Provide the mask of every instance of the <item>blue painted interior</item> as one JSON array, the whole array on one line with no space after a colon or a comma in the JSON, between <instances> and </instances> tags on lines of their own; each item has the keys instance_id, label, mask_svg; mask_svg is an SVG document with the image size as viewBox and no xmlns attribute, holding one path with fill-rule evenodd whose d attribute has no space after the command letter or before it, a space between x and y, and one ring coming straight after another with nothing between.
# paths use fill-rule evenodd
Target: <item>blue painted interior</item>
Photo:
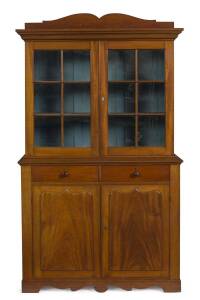
<instances>
[{"instance_id":1,"label":"blue painted interior","mask_svg":"<svg viewBox=\"0 0 200 300\"><path fill-rule=\"evenodd\" d=\"M134 102L135 96L135 87L133 84L129 84L123 83L124 84L109 83L108 90L108 111L111 112L134 112L135 108L135 100Z\"/></svg>"},{"instance_id":2,"label":"blue painted interior","mask_svg":"<svg viewBox=\"0 0 200 300\"><path fill-rule=\"evenodd\" d=\"M140 83L139 86L138 92L139 96L138 105L138 111L141 112L165 112L165 84L163 83Z\"/></svg>"},{"instance_id":3,"label":"blue painted interior","mask_svg":"<svg viewBox=\"0 0 200 300\"><path fill-rule=\"evenodd\" d=\"M133 146L135 142L135 118L133 117L126 117L110 116L109 119L109 146L114 147L118 147Z\"/></svg>"},{"instance_id":4,"label":"blue painted interior","mask_svg":"<svg viewBox=\"0 0 200 300\"><path fill-rule=\"evenodd\" d=\"M135 60L135 51L133 50L108 50L108 80L134 80L135 78L135 66L134 68Z\"/></svg>"},{"instance_id":5,"label":"blue painted interior","mask_svg":"<svg viewBox=\"0 0 200 300\"><path fill-rule=\"evenodd\" d=\"M143 116L139 117L139 146L155 146L160 147L165 146L165 117L161 116Z\"/></svg>"}]
</instances>

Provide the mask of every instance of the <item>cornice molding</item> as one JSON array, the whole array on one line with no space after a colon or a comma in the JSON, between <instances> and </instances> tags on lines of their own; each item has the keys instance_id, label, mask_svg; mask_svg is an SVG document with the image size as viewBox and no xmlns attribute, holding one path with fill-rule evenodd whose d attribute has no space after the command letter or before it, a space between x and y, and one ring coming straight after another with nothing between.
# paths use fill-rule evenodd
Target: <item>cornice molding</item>
<instances>
[{"instance_id":1,"label":"cornice molding","mask_svg":"<svg viewBox=\"0 0 200 300\"><path fill-rule=\"evenodd\" d=\"M15 31L25 40L60 40L91 39L95 40L104 39L135 39L133 40L147 39L151 40L158 39L175 39L183 29L179 28L174 28L174 22L159 22L155 20L146 20L123 14L108 14L98 18L97 16L90 14L77 14L50 21L44 21L40 23L25 23L25 29L19 29Z\"/></svg>"}]
</instances>

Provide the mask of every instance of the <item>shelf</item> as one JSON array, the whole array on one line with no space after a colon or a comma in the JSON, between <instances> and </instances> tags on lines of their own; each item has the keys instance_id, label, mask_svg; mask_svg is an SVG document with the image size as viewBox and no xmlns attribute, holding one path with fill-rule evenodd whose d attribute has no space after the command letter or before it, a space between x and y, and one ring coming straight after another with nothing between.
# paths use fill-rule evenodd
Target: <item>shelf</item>
<instances>
[{"instance_id":1,"label":"shelf","mask_svg":"<svg viewBox=\"0 0 200 300\"><path fill-rule=\"evenodd\" d=\"M165 116L165 113L158 113L154 112L156 113L110 113L107 115L112 116L123 116L121 117L125 116L123 117L128 116Z\"/></svg>"},{"instance_id":2,"label":"shelf","mask_svg":"<svg viewBox=\"0 0 200 300\"><path fill-rule=\"evenodd\" d=\"M37 117L39 116L43 117L41 116L47 117L47 116L49 117L53 116L51 117L59 116L74 117L90 117L90 113L62 113L64 114L58 113L36 113L33 115Z\"/></svg>"},{"instance_id":3,"label":"shelf","mask_svg":"<svg viewBox=\"0 0 200 300\"><path fill-rule=\"evenodd\" d=\"M63 115L66 117L90 117L90 113L64 113Z\"/></svg>"},{"instance_id":4,"label":"shelf","mask_svg":"<svg viewBox=\"0 0 200 300\"><path fill-rule=\"evenodd\" d=\"M165 83L165 81L163 80L108 80L108 83L114 83L118 84L117 83L121 84L125 83L124 84L128 83L132 84L131 83L133 84L136 83L140 84L141 83Z\"/></svg>"},{"instance_id":5,"label":"shelf","mask_svg":"<svg viewBox=\"0 0 200 300\"><path fill-rule=\"evenodd\" d=\"M90 84L90 81L80 81L76 80L72 81L58 80L60 81L52 80L54 81L46 80L36 80L32 82L34 83L49 84L61 83L70 84Z\"/></svg>"},{"instance_id":6,"label":"shelf","mask_svg":"<svg viewBox=\"0 0 200 300\"><path fill-rule=\"evenodd\" d=\"M37 116L41 117L40 116L46 117L50 117L53 116L51 117L60 116L62 115L59 113L35 113L34 116L39 117Z\"/></svg>"},{"instance_id":7,"label":"shelf","mask_svg":"<svg viewBox=\"0 0 200 300\"><path fill-rule=\"evenodd\" d=\"M35 84L58 84L62 82L59 80L51 80L53 81L49 80L36 80L32 82Z\"/></svg>"}]
</instances>

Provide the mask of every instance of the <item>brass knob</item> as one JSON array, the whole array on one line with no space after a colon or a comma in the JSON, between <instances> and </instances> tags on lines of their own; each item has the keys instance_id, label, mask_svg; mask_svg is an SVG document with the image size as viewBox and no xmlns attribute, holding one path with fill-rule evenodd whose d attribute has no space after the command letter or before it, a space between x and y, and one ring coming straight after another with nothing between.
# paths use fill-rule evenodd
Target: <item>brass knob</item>
<instances>
[{"instance_id":1,"label":"brass knob","mask_svg":"<svg viewBox=\"0 0 200 300\"><path fill-rule=\"evenodd\" d=\"M62 176L60 177L66 177L70 175L71 174L67 171L63 171L60 175Z\"/></svg>"},{"instance_id":2,"label":"brass knob","mask_svg":"<svg viewBox=\"0 0 200 300\"><path fill-rule=\"evenodd\" d=\"M141 175L140 172L135 169L131 174L131 177L139 177Z\"/></svg>"}]
</instances>

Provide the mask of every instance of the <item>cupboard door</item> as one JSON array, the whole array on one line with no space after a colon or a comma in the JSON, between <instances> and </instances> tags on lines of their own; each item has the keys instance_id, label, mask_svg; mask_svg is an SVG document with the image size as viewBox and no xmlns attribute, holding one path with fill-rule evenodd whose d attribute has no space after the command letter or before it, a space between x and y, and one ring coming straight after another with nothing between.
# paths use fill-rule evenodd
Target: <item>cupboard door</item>
<instances>
[{"instance_id":1,"label":"cupboard door","mask_svg":"<svg viewBox=\"0 0 200 300\"><path fill-rule=\"evenodd\" d=\"M147 185L143 186L124 185L120 186L103 186L103 202L102 206L103 224L103 270L104 276L125 278L126 277L167 277L169 269L169 194L167 185Z\"/></svg>"},{"instance_id":2,"label":"cupboard door","mask_svg":"<svg viewBox=\"0 0 200 300\"><path fill-rule=\"evenodd\" d=\"M100 43L100 57L101 63L100 67L101 81L101 97L102 127L102 145L104 155L123 155L146 154L166 154L172 152L172 129L173 123L170 116L173 105L173 98L169 96L172 92L173 79L170 71L173 66L170 62L169 57L173 55L172 49L168 45L163 42L119 42L109 41Z\"/></svg>"},{"instance_id":3,"label":"cupboard door","mask_svg":"<svg viewBox=\"0 0 200 300\"><path fill-rule=\"evenodd\" d=\"M30 154L66 154L72 156L97 156L98 152L98 73L97 69L98 49L98 42L60 42L56 43L48 42L38 42L26 48L28 53L33 58L27 66L28 99L30 114L27 118L29 135L27 134L29 150L34 152Z\"/></svg>"},{"instance_id":4,"label":"cupboard door","mask_svg":"<svg viewBox=\"0 0 200 300\"><path fill-rule=\"evenodd\" d=\"M99 207L98 188L94 186L60 186L56 187L35 185L33 189L33 235L34 253L33 257L34 261L34 276L37 278L51 278L66 277L70 278L77 277L98 277L99 273Z\"/></svg>"}]
</instances>

